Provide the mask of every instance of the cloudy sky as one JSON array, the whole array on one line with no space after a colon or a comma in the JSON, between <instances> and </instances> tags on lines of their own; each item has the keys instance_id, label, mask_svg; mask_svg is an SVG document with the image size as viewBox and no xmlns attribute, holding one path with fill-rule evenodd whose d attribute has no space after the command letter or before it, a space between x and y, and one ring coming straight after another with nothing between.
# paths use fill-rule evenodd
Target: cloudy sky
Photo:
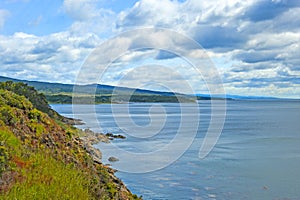
<instances>
[{"instance_id":1,"label":"cloudy sky","mask_svg":"<svg viewBox=\"0 0 300 200\"><path fill-rule=\"evenodd\" d=\"M0 76L6 76L20 79L44 81L67 83L75 83L78 73L90 54L104 42L126 31L151 27L168 29L184 35L194 40L201 45L216 68L223 83L226 93L230 94L300 98L300 1L295 0L150 0L45 0L0 0ZM124 86L165 90L164 84L159 81L167 80L177 87L178 91L183 92L180 88L180 81L185 80L189 82L196 93L206 93L205 81L186 66L186 61L165 51L152 49L129 51L122 55L109 66L100 82L105 84L120 85L120 77L127 78L121 82ZM153 40L164 41L163 36L156 35ZM198 52L193 48L185 50L194 55ZM143 65L137 71L138 65Z\"/></svg>"}]
</instances>

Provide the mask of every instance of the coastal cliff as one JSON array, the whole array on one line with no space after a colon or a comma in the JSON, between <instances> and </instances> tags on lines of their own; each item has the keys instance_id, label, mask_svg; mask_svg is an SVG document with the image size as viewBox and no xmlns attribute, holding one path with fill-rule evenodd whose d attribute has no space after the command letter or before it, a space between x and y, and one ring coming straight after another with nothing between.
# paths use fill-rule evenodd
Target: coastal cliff
<instances>
[{"instance_id":1,"label":"coastal cliff","mask_svg":"<svg viewBox=\"0 0 300 200\"><path fill-rule=\"evenodd\" d=\"M114 176L114 171L101 163L101 153L91 147L91 146L85 139L88 132L77 129L71 125L72 120L63 117L50 108L44 96L38 93L34 88L22 83L5 82L0 84L0 199L125 199L140 199L135 195L133 195L119 179Z\"/></svg>"}]
</instances>

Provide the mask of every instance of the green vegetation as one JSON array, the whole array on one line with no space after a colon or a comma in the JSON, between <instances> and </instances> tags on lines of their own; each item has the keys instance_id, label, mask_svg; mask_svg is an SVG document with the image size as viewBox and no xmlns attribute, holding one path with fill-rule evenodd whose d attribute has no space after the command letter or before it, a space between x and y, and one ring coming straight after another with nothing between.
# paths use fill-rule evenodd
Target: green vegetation
<instances>
[{"instance_id":1,"label":"green vegetation","mask_svg":"<svg viewBox=\"0 0 300 200\"><path fill-rule=\"evenodd\" d=\"M49 105L45 104L46 100L44 96L37 93L35 89L22 83L5 82L7 83L1 83L0 90L0 199L63 199L138 199L136 195L131 194L121 181L113 175L113 170L99 163L94 161L91 155L87 153L79 136L85 133L62 121L62 117L50 109ZM32 103L30 99L37 97ZM55 115L54 119L48 115ZM46 109L47 113L41 111Z\"/></svg>"},{"instance_id":2,"label":"green vegetation","mask_svg":"<svg viewBox=\"0 0 300 200\"><path fill-rule=\"evenodd\" d=\"M0 83L0 89L11 91L16 94L20 96L24 96L25 97L31 102L34 107L43 112L47 114L52 117L57 116L59 115L54 111L52 110L47 101L44 95L45 94L39 93L37 92L34 87L28 85L24 83L15 83L11 81L6 81L8 82L4 82ZM23 101L20 101L20 99L16 99L15 102L16 103L20 102L21 105Z\"/></svg>"},{"instance_id":3,"label":"green vegetation","mask_svg":"<svg viewBox=\"0 0 300 200\"><path fill-rule=\"evenodd\" d=\"M93 198L88 189L89 182L85 177L84 173L79 171L70 164L65 165L64 163L56 160L50 156L43 153L35 153L25 160L22 158L14 157L12 161L16 163L16 167L20 167L16 170L19 174L17 178L18 182L15 183L6 194L6 199L25 199L23 200L32 199L91 199Z\"/></svg>"},{"instance_id":4,"label":"green vegetation","mask_svg":"<svg viewBox=\"0 0 300 200\"><path fill-rule=\"evenodd\" d=\"M82 91L74 95L76 95L78 103L90 104L97 103L112 103L135 102L162 102L177 103L179 102L178 97L180 98L180 102L195 102L196 97L186 95L176 94L169 92L163 92L129 88L105 85L98 85L93 84L89 85L76 86L78 91ZM58 104L71 104L72 102L73 89L74 85L70 84L51 83L32 81L23 81L15 79L12 79L0 76L0 81L10 80L6 83L9 87L1 87L7 89L16 93L20 95L28 95L27 98L34 104L36 108L52 116L51 109L47 108L45 102L40 101L46 98L49 103ZM10 86L12 82L24 82L22 89L15 89ZM44 94L38 94L36 98L31 95L37 93L33 92L34 88L39 92ZM95 95L95 99L91 98L91 94ZM27 85L34 86L29 88ZM30 90L24 92L22 90Z\"/></svg>"},{"instance_id":5,"label":"green vegetation","mask_svg":"<svg viewBox=\"0 0 300 200\"><path fill-rule=\"evenodd\" d=\"M82 96L76 95L76 102L79 103L86 104L90 104L97 103L95 104L108 103L113 103L134 102L149 102L156 103L161 102L176 103L180 102L176 96L172 96L150 95L130 95L132 96L124 95L117 95L113 96L109 95L97 95L94 97L86 95L85 96L81 95ZM72 104L72 94L59 94L57 95L46 95L47 100L51 103L56 104ZM194 99L185 97L181 97L180 101L187 102L194 102Z\"/></svg>"}]
</instances>

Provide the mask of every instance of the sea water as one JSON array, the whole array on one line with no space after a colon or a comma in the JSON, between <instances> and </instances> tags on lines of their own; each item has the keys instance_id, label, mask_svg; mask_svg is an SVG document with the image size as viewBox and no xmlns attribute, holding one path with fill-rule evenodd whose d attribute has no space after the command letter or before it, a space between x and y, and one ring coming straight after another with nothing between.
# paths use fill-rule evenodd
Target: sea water
<instances>
[{"instance_id":1,"label":"sea water","mask_svg":"<svg viewBox=\"0 0 300 200\"><path fill-rule=\"evenodd\" d=\"M252 199L256 200L265 199L300 199L300 101L294 100L228 100L226 109L225 123L221 135L212 151L203 159L199 159L199 150L211 119L211 106L210 101L199 101L199 107L200 117L198 131L190 147L176 161L161 169L138 174L119 171L115 174L122 180L133 193L140 195L145 199ZM88 128L106 133L122 134L126 136L125 140L118 139L109 144L100 143L95 146L101 150L106 149L107 145L116 145L121 149L128 151L145 153L154 151L169 143L177 132L178 128L183 117L191 121L196 119L192 116L196 111L192 108L183 116L181 112L182 104L170 103L159 104L162 108L156 113L152 111L151 115L166 117L163 128L158 131L154 136L141 138L134 137L129 134L136 126L145 127L152 121L148 110L158 104L143 103L133 103L129 105L123 104L114 105L113 111L110 104L95 105L94 113L90 113L90 105L76 105L77 116L87 124L77 127L82 128ZM54 109L64 116L73 117L72 105L51 105ZM108 159L111 155L109 151L103 151L103 162L111 164L113 169L117 163L109 163ZM127 127L122 127L116 123L116 115L120 121L128 122L128 117L132 120ZM132 166L144 164L131 160ZM122 111L129 106L129 114Z\"/></svg>"}]
</instances>

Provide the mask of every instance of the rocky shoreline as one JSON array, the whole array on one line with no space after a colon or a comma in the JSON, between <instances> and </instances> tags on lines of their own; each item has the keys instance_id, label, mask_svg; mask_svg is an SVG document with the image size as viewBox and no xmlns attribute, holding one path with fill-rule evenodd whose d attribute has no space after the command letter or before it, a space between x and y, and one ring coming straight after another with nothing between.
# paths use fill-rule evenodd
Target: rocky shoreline
<instances>
[{"instance_id":1,"label":"rocky shoreline","mask_svg":"<svg viewBox=\"0 0 300 200\"><path fill-rule=\"evenodd\" d=\"M83 132L83 134L80 138L83 147L93 159L95 161L93 162L102 163L101 158L102 160L102 155L101 151L93 146L94 145L101 142L109 143L109 138L107 137L103 134L94 132L89 129L85 129Z\"/></svg>"},{"instance_id":2,"label":"rocky shoreline","mask_svg":"<svg viewBox=\"0 0 300 200\"><path fill-rule=\"evenodd\" d=\"M94 145L102 142L106 143L110 143L111 140L118 139L126 139L126 137L122 135L118 134L109 133L103 134L105 133L98 133L93 131L89 129L83 129L82 132L81 136L79 137L80 141L79 143L87 152L93 159L95 163L103 164L102 159L102 154L100 150L94 147ZM80 119L76 119L67 117L64 117L62 121L68 124L73 126L76 125L82 125L86 124ZM108 160L110 162L115 162L119 161L119 159L114 157L109 157Z\"/></svg>"},{"instance_id":3,"label":"rocky shoreline","mask_svg":"<svg viewBox=\"0 0 300 200\"><path fill-rule=\"evenodd\" d=\"M99 143L102 142L106 143L110 143L111 140L116 139L126 139L126 137L122 135L119 134L117 135L110 133L102 134L104 133L98 133L93 131L89 129L86 129L82 131L83 134L79 138L81 142L80 143L81 147L82 145L83 147L93 159L95 163L103 164L102 159L102 155L101 151L97 148L94 147L94 145ZM108 161L111 162L116 162L120 159L113 157L109 157Z\"/></svg>"},{"instance_id":4,"label":"rocky shoreline","mask_svg":"<svg viewBox=\"0 0 300 200\"><path fill-rule=\"evenodd\" d=\"M67 117L62 117L61 121L62 119L62 123L63 122L70 125L84 125L85 124L82 120L78 119L71 118Z\"/></svg>"}]
</instances>

